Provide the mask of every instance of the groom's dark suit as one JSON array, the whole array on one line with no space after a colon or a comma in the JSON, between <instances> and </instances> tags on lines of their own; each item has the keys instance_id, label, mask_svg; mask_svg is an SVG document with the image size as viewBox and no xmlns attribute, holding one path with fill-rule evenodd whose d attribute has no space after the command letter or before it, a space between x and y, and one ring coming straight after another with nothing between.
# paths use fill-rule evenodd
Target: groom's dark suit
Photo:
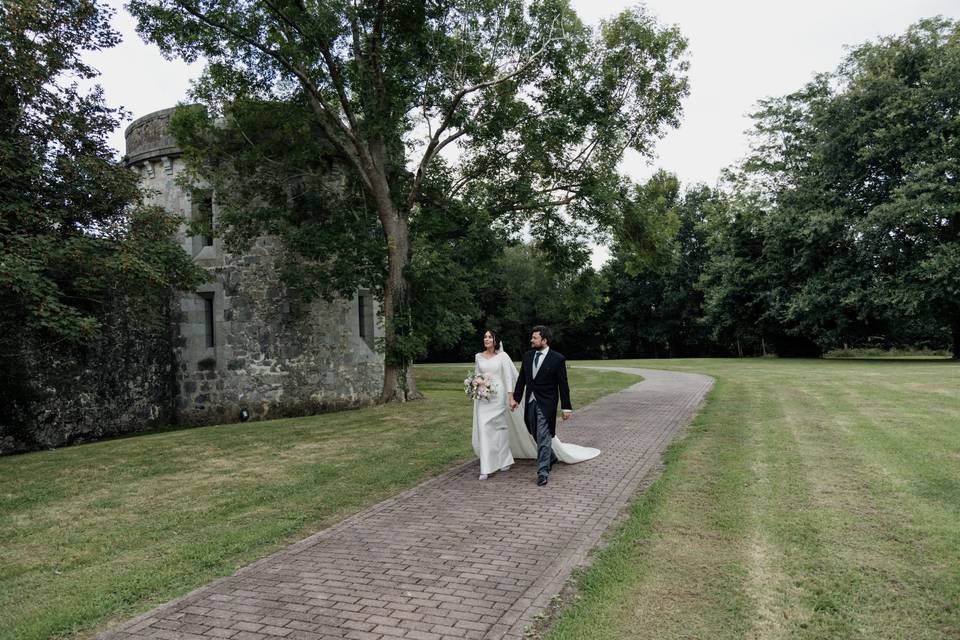
<instances>
[{"instance_id":1,"label":"groom's dark suit","mask_svg":"<svg viewBox=\"0 0 960 640\"><path fill-rule=\"evenodd\" d=\"M524 390L534 393L540 408L548 422L551 436L555 436L558 398L562 409L572 410L564 356L551 348L547 352L534 377L534 357L537 351L529 350L523 355L521 369L514 392L514 399L521 405L524 401ZM535 436L536 425L531 425L527 420L526 425L531 434Z\"/></svg>"},{"instance_id":2,"label":"groom's dark suit","mask_svg":"<svg viewBox=\"0 0 960 640\"><path fill-rule=\"evenodd\" d=\"M541 358L539 366L535 366L536 351L532 350L525 353L522 359L521 369L514 391L514 400L523 406L526 427L538 444L538 475L545 478L548 474L554 458L551 446L551 441L556 432L557 405L559 400L562 409L572 411L564 356L550 348ZM525 389L529 397L524 398Z\"/></svg>"}]
</instances>

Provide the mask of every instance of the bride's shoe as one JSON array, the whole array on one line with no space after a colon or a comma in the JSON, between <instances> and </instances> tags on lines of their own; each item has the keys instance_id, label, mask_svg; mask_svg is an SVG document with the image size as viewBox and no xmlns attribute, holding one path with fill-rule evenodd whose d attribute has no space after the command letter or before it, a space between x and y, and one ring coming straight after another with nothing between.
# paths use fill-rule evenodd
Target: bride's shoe
<instances>
[{"instance_id":1,"label":"bride's shoe","mask_svg":"<svg viewBox=\"0 0 960 640\"><path fill-rule=\"evenodd\" d=\"M488 474L480 474L478 480L482 481L488 479Z\"/></svg>"},{"instance_id":2,"label":"bride's shoe","mask_svg":"<svg viewBox=\"0 0 960 640\"><path fill-rule=\"evenodd\" d=\"M500 472L505 472L510 470L511 466L512 465L506 465L506 466L499 469Z\"/></svg>"}]
</instances>

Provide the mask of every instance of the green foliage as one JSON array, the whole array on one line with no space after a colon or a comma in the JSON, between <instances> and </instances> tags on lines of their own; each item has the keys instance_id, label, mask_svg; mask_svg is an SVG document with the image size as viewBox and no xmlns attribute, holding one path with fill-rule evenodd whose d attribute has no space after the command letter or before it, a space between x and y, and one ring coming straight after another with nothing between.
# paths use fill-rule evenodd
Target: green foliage
<instances>
[{"instance_id":1,"label":"green foliage","mask_svg":"<svg viewBox=\"0 0 960 640\"><path fill-rule=\"evenodd\" d=\"M581 239L566 239L559 247L543 240L545 233L532 242L508 245L480 270L486 276L475 294L480 310L471 335L479 336L487 327L498 331L508 352L519 353L527 348L530 326L547 323L555 333L555 345L568 357L626 357L642 355L697 355L717 350L716 343L701 319L704 297L698 285L707 254L707 212L721 205L721 194L699 185L681 192L677 178L661 171L645 184L621 190L623 206L613 230L612 260L599 271L586 267L588 256ZM449 350L431 344L431 360L468 359L480 346L476 339Z\"/></svg>"},{"instance_id":2,"label":"green foliage","mask_svg":"<svg viewBox=\"0 0 960 640\"><path fill-rule=\"evenodd\" d=\"M764 204L751 193L745 192L731 197L721 197L706 219L708 256L697 286L704 292L703 317L715 340L740 340L753 337L764 330L760 326L765 308L766 283L763 279L765 263L761 259L760 223Z\"/></svg>"},{"instance_id":3,"label":"green foliage","mask_svg":"<svg viewBox=\"0 0 960 640\"><path fill-rule=\"evenodd\" d=\"M121 295L135 305L154 300L155 296L198 281L199 275L173 241L174 222L161 210L140 207L136 176L114 160L105 138L115 127L121 111L105 106L99 86L84 95L75 81L94 78L97 72L80 61L81 51L113 47L119 37L109 26L110 10L92 0L43 1L30 0L0 5L0 256L0 373L3 396L11 398L4 411L26 399L31 383L22 360L24 349L32 345L53 354L83 345L97 333L106 302Z\"/></svg>"},{"instance_id":4,"label":"green foliage","mask_svg":"<svg viewBox=\"0 0 960 640\"><path fill-rule=\"evenodd\" d=\"M414 333L424 337L423 348L411 356L420 360L431 351L447 350L457 345L474 332L473 324L482 312L477 301L494 288L503 285L493 272L495 261L504 248L504 236L491 230L491 221L486 213L462 201L444 199L446 184L438 180L426 185L423 204L411 215L411 227L413 252L409 271L413 304Z\"/></svg>"},{"instance_id":5,"label":"green foliage","mask_svg":"<svg viewBox=\"0 0 960 640\"><path fill-rule=\"evenodd\" d=\"M686 43L675 28L662 28L640 8L626 11L593 31L581 24L563 3L557 3L563 34L547 40L551 48L545 52L542 64L536 65L491 97L491 102L467 130L472 142L465 150L462 173L469 181L462 189L494 215L506 217L515 224L530 222L533 228L551 232L546 221L562 206L569 222L614 225L622 196L621 180L614 169L627 148L648 156L653 142L667 126L677 126L681 100L687 93L683 55ZM552 34L553 23L536 23L551 15L543 5L531 5L532 27Z\"/></svg>"},{"instance_id":6,"label":"green foliage","mask_svg":"<svg viewBox=\"0 0 960 640\"><path fill-rule=\"evenodd\" d=\"M62 78L70 73L86 79L96 74L77 59L78 50L111 47L117 38L96 5L83 1L60 4L32 2L3 5L0 14L0 224L0 244L4 258L0 266L1 321L9 328L20 326L77 342L97 328L82 301L94 295L96 273L104 258L103 243L95 236L117 233L124 206L135 196L135 178L111 161L103 137L113 126L116 112L103 106L98 89L82 96L75 84L62 86ZM75 206L88 201L91 207Z\"/></svg>"},{"instance_id":7,"label":"green foliage","mask_svg":"<svg viewBox=\"0 0 960 640\"><path fill-rule=\"evenodd\" d=\"M289 251L282 266L285 283L306 301L321 297L350 296L360 287L381 291L386 267L384 239L378 218L353 173L343 171L331 146L317 133L314 117L304 99L284 102L240 99L225 105L221 118L213 120L201 106L178 108L171 121L171 129L183 151L187 169L180 177L182 185L191 190L199 183L214 191L218 210L217 228L211 231L224 238L231 251L246 250L257 237L267 234L281 237Z\"/></svg>"},{"instance_id":8,"label":"green foliage","mask_svg":"<svg viewBox=\"0 0 960 640\"><path fill-rule=\"evenodd\" d=\"M530 328L537 324L548 324L554 331L556 344L563 344L563 295L559 274L553 269L543 249L534 245L518 244L507 248L500 259L494 265L494 272L502 280L485 301L485 327L498 331L505 349L515 357L528 348ZM476 339L470 346L479 351ZM478 329L477 336L483 329Z\"/></svg>"},{"instance_id":9,"label":"green foliage","mask_svg":"<svg viewBox=\"0 0 960 640\"><path fill-rule=\"evenodd\" d=\"M680 184L676 177L660 169L646 184L633 187L633 193L624 198L620 212L621 217L614 229L614 252L620 256L627 273L632 277L651 269L669 269L675 262L676 247L674 242L680 222L676 210L680 193Z\"/></svg>"},{"instance_id":10,"label":"green foliage","mask_svg":"<svg viewBox=\"0 0 960 640\"><path fill-rule=\"evenodd\" d=\"M717 205L720 195L703 186L693 186L681 194L677 178L660 171L648 183L637 188L635 202L627 212L631 219L626 229L635 229L641 224L641 233L619 233L610 261L602 270L606 302L601 324L603 335L603 354L608 357L700 355L711 351L712 340L702 322L703 296L698 285L707 254L707 212ZM655 243L634 241L635 237L656 239Z\"/></svg>"},{"instance_id":11,"label":"green foliage","mask_svg":"<svg viewBox=\"0 0 960 640\"><path fill-rule=\"evenodd\" d=\"M960 127L960 28L949 20L933 19L914 24L905 34L855 48L834 73L820 75L798 92L763 102L755 117L757 146L744 166L741 185L755 187L761 194L746 204L755 222L745 235L733 229L720 230L720 235L738 235L751 250L741 275L726 252L711 263L712 283L728 279L753 284L747 305L721 304L726 294L707 289L714 319L816 343L818 349L862 343L872 336L885 335L893 345L910 339L918 325L928 325L936 335L953 330L955 352L960 354L960 303L956 294L960 278L960 222L956 217L960 194L960 147L956 146Z\"/></svg>"},{"instance_id":12,"label":"green foliage","mask_svg":"<svg viewBox=\"0 0 960 640\"><path fill-rule=\"evenodd\" d=\"M602 311L603 282L592 268L584 268L582 261L571 265L558 260L552 248L539 243L510 243L478 270L481 286L477 294L479 310L477 319L473 324L469 340L465 341L455 350L431 350L431 359L469 359L482 347L480 337L485 329L493 329L500 335L503 346L512 356L518 356L529 347L530 327L544 323L553 329L555 346L569 356L593 352L596 342L592 331L586 330Z\"/></svg>"},{"instance_id":13,"label":"green foliage","mask_svg":"<svg viewBox=\"0 0 960 640\"><path fill-rule=\"evenodd\" d=\"M956 23L937 19L920 22L905 33L854 49L835 72L819 75L798 92L762 102L755 116L754 151L744 164L727 175L723 192L694 187L682 195L677 179L661 171L644 185L631 186L609 176L590 184L606 207L592 211L594 222L602 220L612 242L612 261L598 274L582 272L591 289L574 292L569 274L581 273L575 245L567 244L569 259L551 247L571 226L584 221L570 205L571 218L556 227L534 215L528 217L533 235L539 257L515 258L507 252L503 268L512 273L511 301L481 298L482 316L494 327L522 338L528 325L539 320L562 328L565 352L596 356L743 354L818 355L833 348L947 347L952 337L955 353L960 353L960 260L958 120L960 93L960 37ZM580 314L568 314L571 300L582 308ZM523 260L536 261L538 275ZM543 260L554 252L561 260Z\"/></svg>"}]
</instances>

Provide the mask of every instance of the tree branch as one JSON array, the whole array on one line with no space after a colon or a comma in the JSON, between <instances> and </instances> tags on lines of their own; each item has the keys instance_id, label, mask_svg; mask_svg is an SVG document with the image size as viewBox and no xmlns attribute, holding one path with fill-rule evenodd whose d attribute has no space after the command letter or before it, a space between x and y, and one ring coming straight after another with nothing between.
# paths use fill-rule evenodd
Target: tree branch
<instances>
[{"instance_id":1,"label":"tree branch","mask_svg":"<svg viewBox=\"0 0 960 640\"><path fill-rule=\"evenodd\" d=\"M328 45L324 43L320 43L320 50L331 77L331 80L339 97L341 105L351 127L355 131L359 133L359 126L346 92L345 86L336 61Z\"/></svg>"},{"instance_id":2,"label":"tree branch","mask_svg":"<svg viewBox=\"0 0 960 640\"><path fill-rule=\"evenodd\" d=\"M386 106L387 102L383 71L380 64L379 55L379 44L382 39L383 16L385 8L385 0L379 0L371 35L371 62L373 67L375 80L377 109L377 113L382 117L386 116Z\"/></svg>"},{"instance_id":3,"label":"tree branch","mask_svg":"<svg viewBox=\"0 0 960 640\"><path fill-rule=\"evenodd\" d=\"M364 160L363 148L353 133L341 120L334 110L321 96L319 90L304 71L277 51L238 31L220 22L213 20L188 3L181 1L178 5L190 15L205 25L213 29L222 31L273 59L290 73L296 76L306 91L320 124L331 143L356 166L361 179L368 188L372 188L372 182L367 172L370 168Z\"/></svg>"},{"instance_id":4,"label":"tree branch","mask_svg":"<svg viewBox=\"0 0 960 640\"><path fill-rule=\"evenodd\" d=\"M465 97L480 90L505 82L521 74L531 67L537 59L543 55L549 45L558 40L564 40L565 37L555 38L551 36L544 43L539 50L533 53L527 61L520 64L511 72L471 86L462 87L453 97L440 125L431 137L426 149L417 169L415 179L408 197L408 208L412 208L418 197L427 167L441 147L463 135L463 131L445 139L441 145L440 137L450 125L457 110Z\"/></svg>"},{"instance_id":5,"label":"tree branch","mask_svg":"<svg viewBox=\"0 0 960 640\"><path fill-rule=\"evenodd\" d=\"M529 210L548 208L552 208L569 204L575 200L579 194L575 194L561 200L543 202L530 204L522 204L518 203L503 207L498 208L494 211L498 214L516 211Z\"/></svg>"},{"instance_id":6,"label":"tree branch","mask_svg":"<svg viewBox=\"0 0 960 640\"><path fill-rule=\"evenodd\" d=\"M570 194L565 198L558 200L529 203L523 203L519 202L506 205L495 210L497 214L506 212L548 208L567 205L575 201L580 195L578 188L583 186L581 182L573 184L565 184L532 191L532 195L543 195L558 192L566 192Z\"/></svg>"},{"instance_id":7,"label":"tree branch","mask_svg":"<svg viewBox=\"0 0 960 640\"><path fill-rule=\"evenodd\" d=\"M351 130L358 133L358 126L356 118L346 92L346 87L338 65L329 45L319 38L312 38L305 33L298 23L288 16L280 7L270 0L264 0L265 4L279 17L281 21L290 27L305 41L314 40L320 51L330 75L331 82L337 93L343 112L347 118ZM300 2L301 9L306 15L306 7ZM291 40L288 34L287 39Z\"/></svg>"}]
</instances>

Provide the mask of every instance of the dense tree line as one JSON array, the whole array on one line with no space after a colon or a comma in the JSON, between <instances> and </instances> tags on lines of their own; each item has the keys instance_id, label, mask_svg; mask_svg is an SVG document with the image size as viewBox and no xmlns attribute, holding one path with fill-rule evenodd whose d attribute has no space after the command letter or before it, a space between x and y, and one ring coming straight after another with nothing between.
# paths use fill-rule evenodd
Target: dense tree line
<instances>
[{"instance_id":1,"label":"dense tree line","mask_svg":"<svg viewBox=\"0 0 960 640\"><path fill-rule=\"evenodd\" d=\"M737 269L737 260L754 264L736 279L724 280L723 269L711 268L705 282L711 321L721 327L752 326L759 335L768 335L784 352L817 353L823 349L878 340L892 345L940 343L960 347L960 193L957 182L960 171L960 37L957 24L935 18L915 24L904 34L854 48L834 73L820 75L796 93L761 103L755 119L755 151L732 180L738 196L730 199L726 221L714 238L716 253Z\"/></svg>"},{"instance_id":2,"label":"dense tree line","mask_svg":"<svg viewBox=\"0 0 960 640\"><path fill-rule=\"evenodd\" d=\"M706 242L708 211L723 200L720 193L699 185L682 192L677 178L661 172L647 183L634 188L611 245L611 259L599 270L583 266L590 257L585 245L566 249L564 262L540 242L501 241L484 272L491 278L477 297L480 308L470 335L478 336L484 328L495 328L500 334L508 351L517 353L527 347L529 327L539 323L550 324L565 355L577 358L674 357L735 354L735 342L725 343L726 336L716 336L703 319L703 294L698 285L708 256ZM468 339L462 343L430 351L432 360L468 360L479 347Z\"/></svg>"},{"instance_id":3,"label":"dense tree line","mask_svg":"<svg viewBox=\"0 0 960 640\"><path fill-rule=\"evenodd\" d=\"M747 160L729 171L719 190L696 185L682 190L675 177L660 173L627 197L612 235L612 260L600 270L550 270L550 260L537 260L538 246L506 248L491 273L514 272L523 282L506 299L485 299L473 333L485 326L501 327L519 349L524 344L513 328L543 322L554 324L565 353L579 357L656 357L777 354L815 356L832 349L862 347L920 347L960 351L960 28L950 20L932 19L915 24L903 34L854 48L834 72L821 74L795 93L762 102L754 115L753 148ZM539 266L525 272L515 264L524 253ZM454 356L449 351L432 354L437 358Z\"/></svg>"},{"instance_id":4,"label":"dense tree line","mask_svg":"<svg viewBox=\"0 0 960 640\"><path fill-rule=\"evenodd\" d=\"M817 355L835 347L880 346L953 347L959 339L957 211L957 25L937 19L920 22L904 34L854 48L834 72L820 74L794 94L762 101L754 118L753 153L715 188L682 185L665 172L638 186L616 174L613 163L630 143L647 151L650 139L672 122L685 89L679 34L659 27L642 11L628 12L592 33L581 26L564 2L533 4L528 15L508 4L498 19L530 21L517 60L552 42L546 16L569 21L574 49L533 55L529 72L507 78L491 67L461 58L424 71L490 84L467 111L492 109L478 127L466 121L448 125L465 155L452 163L429 153L414 173L401 144L388 144L391 207L400 215L406 249L399 256L368 174L351 168L350 151L326 132L325 118L377 111L364 96L378 94L360 75L365 64L378 64L387 75L403 71L403 56L390 62L367 60L383 29L413 29L426 46L446 47L429 34L453 14L413 15L415 23L391 23L411 7L380 15L382 7L330 17L330 33L277 5L252 4L267 22L288 18L296 32L277 31L276 50L264 46L245 16L202 3L152 0L134 3L144 33L169 50L188 57L223 45L195 94L222 118L218 125L200 111L178 116L178 135L198 176L220 188L221 232L242 241L265 231L283 235L298 261L287 277L308 295L332 295L363 283L380 291L387 301L402 292L405 306L387 305L387 359L398 367L385 396L414 390L401 370L413 359L468 358L483 327L498 328L513 351L524 348L526 328L541 321L552 325L570 356ZM627 60L631 43L648 36L653 43L635 47L659 59L650 71L666 84L656 101L623 102L600 110L599 102L633 73L644 69ZM368 129L363 120L340 122L361 146L417 137L413 120L385 119L391 128ZM423 123L461 109L457 99L444 106L452 77L439 77L403 99L426 104ZM607 243L613 259L599 271L588 268L588 240ZM363 36L339 58L323 55L349 27ZM319 107L304 74L328 87L339 102ZM583 78L587 92L549 79L559 70ZM541 84L537 109L530 110L521 78ZM481 5L451 3L446 9L468 17ZM298 76L295 66L312 56L324 62ZM600 76L576 66L592 59L603 60ZM397 90L430 78L400 75ZM478 51L492 44L481 39L469 45ZM587 168L580 157L602 154ZM390 284L399 263L403 282ZM646 142L622 138L631 130ZM293 72L298 82L280 82Z\"/></svg>"}]
</instances>

